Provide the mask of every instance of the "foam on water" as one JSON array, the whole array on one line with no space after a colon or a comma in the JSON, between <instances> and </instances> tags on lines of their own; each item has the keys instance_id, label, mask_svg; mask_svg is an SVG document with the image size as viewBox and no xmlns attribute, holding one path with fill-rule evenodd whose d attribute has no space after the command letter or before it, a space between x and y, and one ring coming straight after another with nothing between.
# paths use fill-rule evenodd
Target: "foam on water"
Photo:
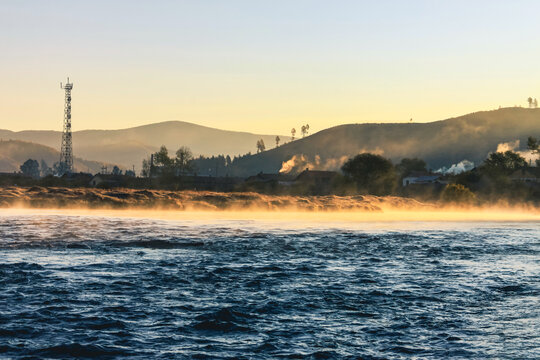
<instances>
[{"instance_id":1,"label":"foam on water","mask_svg":"<svg viewBox=\"0 0 540 360\"><path fill-rule=\"evenodd\" d=\"M536 222L451 222L379 223L301 220L195 219L164 220L135 217L79 216L43 212L0 214L0 355L9 358L164 358L415 358L471 357L534 358L540 351L540 224Z\"/></svg>"}]
</instances>

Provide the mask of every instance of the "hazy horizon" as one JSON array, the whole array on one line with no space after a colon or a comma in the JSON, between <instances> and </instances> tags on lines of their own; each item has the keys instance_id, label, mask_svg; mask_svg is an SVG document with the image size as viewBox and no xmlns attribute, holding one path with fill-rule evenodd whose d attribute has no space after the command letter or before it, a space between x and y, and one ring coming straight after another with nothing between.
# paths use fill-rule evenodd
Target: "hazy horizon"
<instances>
[{"instance_id":1,"label":"hazy horizon","mask_svg":"<svg viewBox=\"0 0 540 360\"><path fill-rule=\"evenodd\" d=\"M4 3L0 15L0 36L3 46L3 65L0 69L1 128L13 130L62 130L63 93L59 86L69 76L73 82L73 130L94 129L121 129L174 119L215 128L264 134L288 134L291 128L307 123L314 131L345 123L386 122L429 122L478 111L526 104L527 96L540 97L536 92L540 77L535 70L540 53L530 35L536 33L539 4L532 1L505 2L499 1L456 2L446 3L421 0L412 2L385 1L381 3L341 1L328 6L323 1L271 2L168 2L139 3L126 1L79 3L61 1L50 3L31 1Z\"/></svg>"},{"instance_id":2,"label":"hazy horizon","mask_svg":"<svg viewBox=\"0 0 540 360\"><path fill-rule=\"evenodd\" d=\"M74 130L74 132L87 131L109 131L124 130L167 123L179 122L207 128L225 131L246 133L250 134L266 136L271 135L278 135L288 137L290 137L290 134L280 133L276 133L272 134L268 133L263 133L252 131L248 129L238 130L210 126L189 121L172 119L174 120L160 120L126 127L112 128L90 128ZM480 112L487 112L506 109L513 109L515 108L531 110L538 110L538 108L527 108L523 106L513 106L509 107L502 107L495 109L481 109L464 114L459 114L439 119L435 119L422 122L426 124L436 122L457 118ZM317 132L337 126L345 125L380 124L389 124L412 123L409 121L394 122L390 121L386 122L377 122L373 121L348 123L344 123L330 126L326 128L316 129L310 128L309 135L311 135ZM0 130L5 130L15 132L15 133L29 131L49 131L62 132L62 129L24 129L16 130L0 127ZM296 128L298 136L302 123L297 126L293 126ZM415 120L413 123L417 123Z\"/></svg>"}]
</instances>

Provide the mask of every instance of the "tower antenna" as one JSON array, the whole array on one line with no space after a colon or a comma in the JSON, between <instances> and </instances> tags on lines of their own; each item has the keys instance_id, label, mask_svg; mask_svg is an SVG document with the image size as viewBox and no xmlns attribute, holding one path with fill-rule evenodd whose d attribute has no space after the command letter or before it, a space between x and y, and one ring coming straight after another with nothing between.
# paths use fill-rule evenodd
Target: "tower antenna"
<instances>
[{"instance_id":1,"label":"tower antenna","mask_svg":"<svg viewBox=\"0 0 540 360\"><path fill-rule=\"evenodd\" d=\"M71 119L71 91L73 87L73 84L69 82L69 76L67 82L63 87L61 82L61 88L65 90L64 118L60 160L60 175L73 172L73 161L72 142Z\"/></svg>"}]
</instances>

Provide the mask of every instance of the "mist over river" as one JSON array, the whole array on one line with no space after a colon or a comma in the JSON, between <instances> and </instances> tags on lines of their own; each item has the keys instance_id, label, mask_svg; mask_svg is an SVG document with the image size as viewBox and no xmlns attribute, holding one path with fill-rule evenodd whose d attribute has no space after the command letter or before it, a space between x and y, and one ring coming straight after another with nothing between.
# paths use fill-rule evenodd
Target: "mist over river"
<instances>
[{"instance_id":1,"label":"mist over river","mask_svg":"<svg viewBox=\"0 0 540 360\"><path fill-rule=\"evenodd\" d=\"M533 359L540 355L540 221L447 222L398 222L310 221L306 219L253 220L239 219L158 219L109 215L105 216L1 210L0 215L0 358L128 358L132 359L223 358L257 359L282 358L337 359L374 358L483 358Z\"/></svg>"}]
</instances>

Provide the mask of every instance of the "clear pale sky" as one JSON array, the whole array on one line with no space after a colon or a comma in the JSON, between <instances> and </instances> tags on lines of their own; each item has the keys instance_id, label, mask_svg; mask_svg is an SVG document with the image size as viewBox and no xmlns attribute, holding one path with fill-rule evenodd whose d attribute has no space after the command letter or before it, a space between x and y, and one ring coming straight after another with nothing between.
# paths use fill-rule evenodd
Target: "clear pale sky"
<instances>
[{"instance_id":1,"label":"clear pale sky","mask_svg":"<svg viewBox=\"0 0 540 360\"><path fill-rule=\"evenodd\" d=\"M309 123L313 131L344 123L379 122L434 121L475 111L526 103L527 96L540 97L540 1L435 1L304 1L300 0L264 1L247 0L139 1L18 1L2 1L0 8L0 128L15 130L32 129L62 129L63 94L58 84L69 75L73 82L73 129L115 129L168 120L181 120L218 128L263 133L288 134L291 127Z\"/></svg>"}]
</instances>

